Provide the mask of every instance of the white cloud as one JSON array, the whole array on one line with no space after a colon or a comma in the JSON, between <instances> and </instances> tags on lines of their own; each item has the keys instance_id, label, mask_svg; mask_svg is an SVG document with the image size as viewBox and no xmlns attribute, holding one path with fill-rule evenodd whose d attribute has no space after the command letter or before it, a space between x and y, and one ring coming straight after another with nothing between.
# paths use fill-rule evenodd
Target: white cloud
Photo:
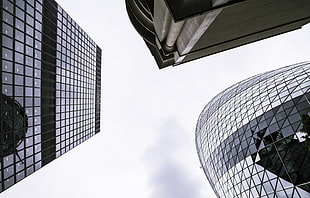
<instances>
[{"instance_id":1,"label":"white cloud","mask_svg":"<svg viewBox=\"0 0 310 198\"><path fill-rule=\"evenodd\" d=\"M148 184L152 191L151 190L150 198L155 198L159 197L164 198L186 198L191 197L200 198L205 197L203 193L204 186L202 184L195 176L196 171L203 174L201 170L199 170L199 164L194 162L198 162L192 159L197 157L195 152L190 152L194 150L191 146L194 146L186 131L178 121L175 116L163 119L164 121L155 128L157 135L154 140L152 146L145 151L145 156L146 166L149 167L150 173Z\"/></svg>"}]
</instances>

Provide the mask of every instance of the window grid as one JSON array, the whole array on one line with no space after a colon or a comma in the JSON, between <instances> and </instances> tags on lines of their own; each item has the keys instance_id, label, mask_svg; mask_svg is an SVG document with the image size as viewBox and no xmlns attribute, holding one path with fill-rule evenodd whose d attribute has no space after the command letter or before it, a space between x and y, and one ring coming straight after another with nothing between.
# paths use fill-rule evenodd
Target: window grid
<instances>
[{"instance_id":1,"label":"window grid","mask_svg":"<svg viewBox=\"0 0 310 198\"><path fill-rule=\"evenodd\" d=\"M13 153L0 159L0 192L6 189L42 167L45 159L41 159L46 148L42 146L43 140L41 130L45 132L44 127L50 123L44 123L41 105L43 99L41 92L45 91L41 76L49 72L44 71L44 66L53 62L50 58L42 60L45 54L44 47L53 50L51 43L43 43L43 37L48 35L42 31L42 25L46 27L47 7L55 5L52 1L48 1L38 0L1 0L1 45L2 49L1 72L0 76L2 95L8 96L23 108L27 117L28 128L24 126L25 138ZM55 101L56 105L47 106L55 109L55 136L56 145L55 156L58 157L89 138L95 134L95 116L96 78L98 67L98 47L92 39L56 4L58 9L57 22L55 30L56 34L51 40L55 41L56 54L51 57L56 59L56 79ZM8 114L4 113L1 117L2 120ZM48 78L45 83L53 80ZM1 102L5 100L1 97Z\"/></svg>"},{"instance_id":2,"label":"window grid","mask_svg":"<svg viewBox=\"0 0 310 198\"><path fill-rule=\"evenodd\" d=\"M236 84L219 94L206 105L198 120L196 131L196 141L197 151L208 179L219 197L292 197L308 197L310 193L310 172L304 169L309 167L310 157L305 145L305 141L298 139L298 134L301 127L301 114L309 114L310 110L309 100L310 96L310 63L306 62L289 66L255 76Z\"/></svg>"},{"instance_id":3,"label":"window grid","mask_svg":"<svg viewBox=\"0 0 310 198\"><path fill-rule=\"evenodd\" d=\"M16 5L13 1L3 0L2 17L1 23L2 25L2 31L1 35L2 39L2 93L16 100L20 105L25 107L25 112L28 118L28 129L25 140L17 147L16 151L24 163L23 163L14 155L10 155L3 158L3 163L1 167L4 177L1 184L1 188L7 188L16 182L22 179L27 175L31 174L34 170L40 168L40 148L39 144L40 140L40 116L41 112L40 107L40 61L39 57L41 52L40 46L34 45L33 42L40 42L41 29L33 26L33 22L41 23L41 14L40 10L41 4L37 3L35 4L30 2L16 1ZM35 34L36 40L29 37Z\"/></svg>"},{"instance_id":4,"label":"window grid","mask_svg":"<svg viewBox=\"0 0 310 198\"><path fill-rule=\"evenodd\" d=\"M56 156L58 157L95 134L95 89L96 79L95 54L96 45L74 21L69 17L65 11L58 7L57 50L56 77L56 152Z\"/></svg>"}]
</instances>

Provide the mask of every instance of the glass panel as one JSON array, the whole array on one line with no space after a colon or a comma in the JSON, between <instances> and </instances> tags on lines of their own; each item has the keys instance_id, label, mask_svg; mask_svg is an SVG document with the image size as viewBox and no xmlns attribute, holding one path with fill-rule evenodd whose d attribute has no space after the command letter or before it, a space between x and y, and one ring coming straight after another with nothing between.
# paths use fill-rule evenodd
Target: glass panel
<instances>
[{"instance_id":1,"label":"glass panel","mask_svg":"<svg viewBox=\"0 0 310 198\"><path fill-rule=\"evenodd\" d=\"M15 27L21 31L24 31L24 22L16 18L15 23Z\"/></svg>"},{"instance_id":2,"label":"glass panel","mask_svg":"<svg viewBox=\"0 0 310 198\"><path fill-rule=\"evenodd\" d=\"M2 74L2 82L6 84L12 84L12 74L4 72Z\"/></svg>"},{"instance_id":3,"label":"glass panel","mask_svg":"<svg viewBox=\"0 0 310 198\"><path fill-rule=\"evenodd\" d=\"M16 52L15 53L15 62L22 64L24 63L24 55L20 53Z\"/></svg>"},{"instance_id":4,"label":"glass panel","mask_svg":"<svg viewBox=\"0 0 310 198\"><path fill-rule=\"evenodd\" d=\"M34 30L32 26L26 25L26 33L31 36L33 36L33 30Z\"/></svg>"},{"instance_id":5,"label":"glass panel","mask_svg":"<svg viewBox=\"0 0 310 198\"><path fill-rule=\"evenodd\" d=\"M3 11L3 17L2 17L4 22L5 22L13 26L13 16L7 12L5 11Z\"/></svg>"},{"instance_id":6,"label":"glass panel","mask_svg":"<svg viewBox=\"0 0 310 198\"><path fill-rule=\"evenodd\" d=\"M3 48L2 51L2 58L9 60L12 60L12 54L13 54L12 50L6 49L8 48Z\"/></svg>"},{"instance_id":7,"label":"glass panel","mask_svg":"<svg viewBox=\"0 0 310 198\"><path fill-rule=\"evenodd\" d=\"M24 44L20 42L16 41L15 42L15 50L21 53L24 53Z\"/></svg>"},{"instance_id":8,"label":"glass panel","mask_svg":"<svg viewBox=\"0 0 310 198\"><path fill-rule=\"evenodd\" d=\"M12 37L13 33L13 28L10 26L4 23L2 24L3 26L3 33L8 36Z\"/></svg>"},{"instance_id":9,"label":"glass panel","mask_svg":"<svg viewBox=\"0 0 310 198\"><path fill-rule=\"evenodd\" d=\"M31 16L27 14L26 17L26 23L30 25L31 26L33 26L34 22L34 18Z\"/></svg>"},{"instance_id":10,"label":"glass panel","mask_svg":"<svg viewBox=\"0 0 310 198\"><path fill-rule=\"evenodd\" d=\"M12 49L13 47L13 40L12 39L8 37L3 35L2 38L2 45L5 47Z\"/></svg>"},{"instance_id":11,"label":"glass panel","mask_svg":"<svg viewBox=\"0 0 310 198\"><path fill-rule=\"evenodd\" d=\"M20 75L15 75L15 84L18 85L24 85L24 77Z\"/></svg>"},{"instance_id":12,"label":"glass panel","mask_svg":"<svg viewBox=\"0 0 310 198\"><path fill-rule=\"evenodd\" d=\"M16 9L15 12L17 13L15 13L17 17L21 19L22 20L24 20L24 15L25 15L24 11L17 7L14 9Z\"/></svg>"},{"instance_id":13,"label":"glass panel","mask_svg":"<svg viewBox=\"0 0 310 198\"><path fill-rule=\"evenodd\" d=\"M15 39L19 40L20 42L24 42L24 33L16 29L15 32Z\"/></svg>"}]
</instances>

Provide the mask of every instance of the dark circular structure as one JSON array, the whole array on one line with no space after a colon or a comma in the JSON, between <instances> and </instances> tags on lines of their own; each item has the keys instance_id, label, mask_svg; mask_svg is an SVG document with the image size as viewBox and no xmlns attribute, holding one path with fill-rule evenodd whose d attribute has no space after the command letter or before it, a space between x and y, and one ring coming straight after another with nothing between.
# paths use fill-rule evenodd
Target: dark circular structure
<instances>
[{"instance_id":1,"label":"dark circular structure","mask_svg":"<svg viewBox=\"0 0 310 198\"><path fill-rule=\"evenodd\" d=\"M0 144L0 158L7 156L14 153L16 149L22 142L25 138L25 135L27 131L28 125L28 119L24 109L17 101L1 93L1 121Z\"/></svg>"},{"instance_id":2,"label":"dark circular structure","mask_svg":"<svg viewBox=\"0 0 310 198\"><path fill-rule=\"evenodd\" d=\"M153 5L150 3L148 4L148 2L144 0L125 0L127 12L130 20L133 25L137 31L143 38L146 42L152 45L156 45L155 40L155 33L154 26L151 15L150 11L148 9L149 5Z\"/></svg>"},{"instance_id":3,"label":"dark circular structure","mask_svg":"<svg viewBox=\"0 0 310 198\"><path fill-rule=\"evenodd\" d=\"M304 137L305 133L301 132L303 125L301 120L304 115L309 115L310 109L310 62L304 62L254 76L236 84L220 93L207 104L199 117L196 129L196 144L198 155L204 171L217 196L222 198L227 197L235 198L240 197L276 197L301 198L310 197L310 152L307 144L309 140Z\"/></svg>"}]
</instances>

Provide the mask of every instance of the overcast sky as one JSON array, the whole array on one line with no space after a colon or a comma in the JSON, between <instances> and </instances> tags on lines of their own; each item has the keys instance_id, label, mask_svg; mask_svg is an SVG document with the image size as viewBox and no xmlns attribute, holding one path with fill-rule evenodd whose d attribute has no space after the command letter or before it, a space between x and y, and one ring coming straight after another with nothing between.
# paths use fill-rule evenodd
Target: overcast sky
<instances>
[{"instance_id":1,"label":"overcast sky","mask_svg":"<svg viewBox=\"0 0 310 198\"><path fill-rule=\"evenodd\" d=\"M102 74L102 96L101 133L95 136L31 175L7 190L0 194L1 198L14 198L18 197L29 198L83 198L87 197L98 198L209 198L215 197L200 166L199 160L196 152L194 134L197 119L204 106L218 93L233 84L253 75L287 65L309 60L310 44L310 24L302 29L207 57L178 66L159 70L142 39L134 29L129 20L123 0L112 1L102 0L59 0L57 1L103 50Z\"/></svg>"}]
</instances>

